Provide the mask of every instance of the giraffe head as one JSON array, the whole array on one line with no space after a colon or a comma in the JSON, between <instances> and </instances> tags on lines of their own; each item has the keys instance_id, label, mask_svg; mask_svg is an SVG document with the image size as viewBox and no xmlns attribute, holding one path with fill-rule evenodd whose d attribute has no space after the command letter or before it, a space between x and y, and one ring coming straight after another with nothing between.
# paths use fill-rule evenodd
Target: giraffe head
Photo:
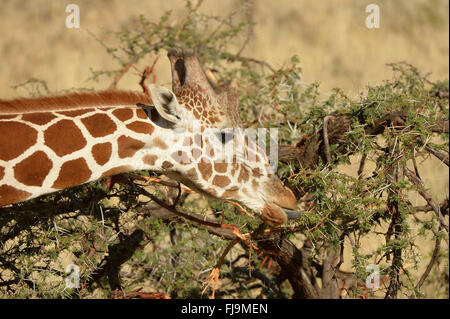
<instances>
[{"instance_id":1,"label":"giraffe head","mask_svg":"<svg viewBox=\"0 0 450 319\"><path fill-rule=\"evenodd\" d=\"M255 142L252 132L243 129L239 118L237 93L231 89L222 89L218 92L210 83L197 58L192 52L174 49L168 53L172 69L172 91L165 88L152 86L150 90L155 107L163 118L172 124L181 137L173 139L173 148L171 165L166 165L166 174L196 190L216 198L236 201L261 214L261 218L269 225L276 226L285 223L288 218L296 218L299 214L296 199L291 190L283 185L271 166L263 144Z\"/></svg>"}]
</instances>

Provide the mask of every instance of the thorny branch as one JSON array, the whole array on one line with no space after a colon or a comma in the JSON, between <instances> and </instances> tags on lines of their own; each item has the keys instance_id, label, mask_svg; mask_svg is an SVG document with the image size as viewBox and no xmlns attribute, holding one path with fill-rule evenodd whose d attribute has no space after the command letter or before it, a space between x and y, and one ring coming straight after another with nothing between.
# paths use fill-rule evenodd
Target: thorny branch
<instances>
[{"instance_id":1,"label":"thorny branch","mask_svg":"<svg viewBox=\"0 0 450 319\"><path fill-rule=\"evenodd\" d=\"M431 207L435 213L441 225L446 231L448 234L449 230L449 226L447 222L441 212L440 207L440 206L436 204L427 191L425 190L423 185L419 178L407 168L405 166L404 171L404 173L413 184L418 188L418 192L427 202Z\"/></svg>"}]
</instances>

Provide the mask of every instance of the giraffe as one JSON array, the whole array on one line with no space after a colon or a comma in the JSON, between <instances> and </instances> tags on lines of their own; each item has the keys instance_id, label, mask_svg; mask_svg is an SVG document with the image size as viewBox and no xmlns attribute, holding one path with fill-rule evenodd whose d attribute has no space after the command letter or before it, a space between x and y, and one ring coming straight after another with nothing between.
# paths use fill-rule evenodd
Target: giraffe
<instances>
[{"instance_id":1,"label":"giraffe","mask_svg":"<svg viewBox=\"0 0 450 319\"><path fill-rule=\"evenodd\" d=\"M262 220L271 226L280 226L289 219L298 217L296 198L290 189L284 186L272 169L264 150L242 131L237 109L237 95L234 90L226 89L216 92L209 82L193 52L173 49L168 54L172 70L172 90L152 85L150 89L151 97L146 94L117 90L77 93L37 98L24 98L0 101L0 206L16 203L67 188L121 173L142 170L155 171L166 175L205 195L224 200L231 200L242 204L260 214ZM225 150L224 145L233 145L232 151L227 150L228 159L217 158L218 150ZM227 133L233 128L231 137ZM236 151L236 145L242 146Z\"/></svg>"}]
</instances>

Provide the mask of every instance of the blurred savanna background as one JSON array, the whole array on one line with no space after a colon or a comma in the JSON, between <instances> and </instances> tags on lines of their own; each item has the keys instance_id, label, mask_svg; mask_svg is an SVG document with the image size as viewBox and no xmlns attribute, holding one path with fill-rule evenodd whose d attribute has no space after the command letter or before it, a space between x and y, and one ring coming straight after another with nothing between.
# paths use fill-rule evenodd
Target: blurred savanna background
<instances>
[{"instance_id":1,"label":"blurred savanna background","mask_svg":"<svg viewBox=\"0 0 450 319\"><path fill-rule=\"evenodd\" d=\"M330 1L287 0L277 1L254 1L242 14L255 24L249 31L252 35L243 53L256 59L264 60L275 67L280 67L293 53L300 57L305 82L320 82L321 92L325 94L335 87L340 87L350 94L356 95L363 91L367 84L373 84L389 78L392 74L386 63L405 61L424 71L432 73L430 79L439 79L448 76L449 32L448 0L422 0L366 1L344 0L338 2ZM183 17L184 1L121 1L115 0L95 1L45 1L8 0L0 2L0 25L2 32L0 39L0 53L4 62L0 66L0 95L3 99L25 94L11 87L32 78L44 79L53 92L74 87L93 87L99 89L107 87L109 83L92 83L86 82L91 75L90 69L111 69L119 68L95 38L107 42L113 40L108 31L119 31L123 28L132 28L141 14L151 21L157 21L164 12L172 10L173 24ZM231 10L239 10L239 1L204 1L199 12L225 17ZM66 14L65 9L69 3L79 4L81 21L80 29L69 29L65 27ZM366 16L365 8L371 2L380 6L380 29L368 29L365 24ZM157 65L158 83L170 83L170 74L167 59L162 58ZM129 75L120 82L120 88L137 89L138 76Z\"/></svg>"},{"instance_id":2,"label":"blurred savanna background","mask_svg":"<svg viewBox=\"0 0 450 319\"><path fill-rule=\"evenodd\" d=\"M248 41L241 55L266 62L278 69L294 55L299 57L303 76L301 80L306 84L318 82L323 99L331 94L333 88L339 87L352 99L366 91L367 85L374 85L392 77L392 69L385 64L404 61L416 67L422 72L431 74L427 77L431 81L449 79L449 2L445 0L323 0L319 1L303 0L260 0L247 3L243 7L241 1L235 0L225 1L207 0L202 3L199 12L220 17L224 17L234 10L240 10L236 15L251 22L251 26L241 35L243 40L239 44L229 43L231 49L238 50L244 41ZM164 13L171 9L170 23L177 24L184 16L186 1L179 0L149 1L134 0L62 1L40 0L2 0L0 4L0 95L1 100L30 94L21 84L33 79L42 80L51 93L76 88L107 89L111 84L111 79L106 78L92 79L94 70L116 70L121 68L101 43L115 46L117 37L112 33L138 25L138 15L143 15L150 21L157 22ZM449 187L448 168L434 157L419 164L423 179L434 199L439 203L448 197ZM140 71L154 62L142 59L117 84L120 89L139 90ZM169 62L165 57L166 51L162 50L155 66L156 83L169 87L171 82ZM365 22L368 15L364 9L370 2L380 6L380 29L367 29ZM79 29L68 29L65 25L67 14L64 9L71 3L79 5L81 21ZM419 245L423 257L416 272L421 275L429 261L434 241L430 240ZM427 297L442 297L443 291L431 285L424 287ZM424 205L423 198L411 198L414 205ZM354 174L358 158L354 165L342 169Z\"/></svg>"}]
</instances>

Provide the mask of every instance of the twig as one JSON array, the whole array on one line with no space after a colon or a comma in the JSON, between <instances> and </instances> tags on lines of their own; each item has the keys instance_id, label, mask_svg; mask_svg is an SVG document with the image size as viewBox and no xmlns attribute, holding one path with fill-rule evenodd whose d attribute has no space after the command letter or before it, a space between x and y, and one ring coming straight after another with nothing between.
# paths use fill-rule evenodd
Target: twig
<instances>
[{"instance_id":1,"label":"twig","mask_svg":"<svg viewBox=\"0 0 450 319\"><path fill-rule=\"evenodd\" d=\"M113 81L108 88L109 89L115 89L118 83L121 79L123 76L137 60L137 58L135 57L127 63L118 76L115 77Z\"/></svg>"},{"instance_id":2,"label":"twig","mask_svg":"<svg viewBox=\"0 0 450 319\"><path fill-rule=\"evenodd\" d=\"M449 155L443 152L437 150L428 145L425 148L428 152L432 154L437 158L447 165L448 167L449 165Z\"/></svg>"},{"instance_id":3,"label":"twig","mask_svg":"<svg viewBox=\"0 0 450 319\"><path fill-rule=\"evenodd\" d=\"M122 175L125 175L130 177L133 179L137 179L151 183L155 183L163 185L169 187L178 188L178 184L177 183L173 183L169 181L162 180L161 178L155 177L150 177L142 175L130 173L126 173ZM181 185L182 190L189 193L193 193L194 191L187 187L183 185Z\"/></svg>"},{"instance_id":4,"label":"twig","mask_svg":"<svg viewBox=\"0 0 450 319\"><path fill-rule=\"evenodd\" d=\"M155 66L159 58L159 56L157 56L151 66L147 66L142 73L140 82L139 83L142 89L143 89L143 93L147 95L148 96L150 96L150 93L148 88L145 82L150 74L153 74L153 83L156 83L156 75L154 71Z\"/></svg>"},{"instance_id":5,"label":"twig","mask_svg":"<svg viewBox=\"0 0 450 319\"><path fill-rule=\"evenodd\" d=\"M247 216L254 217L254 215L250 213L239 204L233 201L229 200L226 200L224 201L235 206L243 213L247 215Z\"/></svg>"},{"instance_id":6,"label":"twig","mask_svg":"<svg viewBox=\"0 0 450 319\"><path fill-rule=\"evenodd\" d=\"M427 205L418 206L414 206L413 208L415 211L419 211L426 212L433 211L433 207L432 206L427 204ZM449 213L444 210L448 210L448 203L449 199L446 199L445 201L440 204L439 205L442 214L443 209L444 211L443 215L445 215Z\"/></svg>"},{"instance_id":7,"label":"twig","mask_svg":"<svg viewBox=\"0 0 450 319\"><path fill-rule=\"evenodd\" d=\"M165 186L177 188L179 184L171 183L167 181L165 181L159 178L144 176L145 175L130 174L126 174L126 175L142 180L153 183L157 183L161 184ZM253 217L255 216L249 212L244 208L240 204L230 200L224 200L228 203L237 207L240 211L248 216ZM188 187L182 184L180 184L181 189L186 192L191 193L195 193L195 191L194 191Z\"/></svg>"},{"instance_id":8,"label":"twig","mask_svg":"<svg viewBox=\"0 0 450 319\"><path fill-rule=\"evenodd\" d=\"M440 245L441 239L439 236L436 240L435 245L432 256L428 265L426 269L422 275L419 281L415 287L416 290L419 290L423 284L430 273L434 265L438 258L440 250Z\"/></svg>"},{"instance_id":9,"label":"twig","mask_svg":"<svg viewBox=\"0 0 450 319\"><path fill-rule=\"evenodd\" d=\"M247 3L248 5L245 9L245 17L248 22L248 27L245 39L241 47L238 51L236 55L236 56L240 56L243 51L248 44L250 39L253 35L254 34L253 27L253 14L252 10L254 5L253 3Z\"/></svg>"},{"instance_id":10,"label":"twig","mask_svg":"<svg viewBox=\"0 0 450 319\"><path fill-rule=\"evenodd\" d=\"M420 179L413 173L407 168L405 167L404 169L404 173L408 178L418 189L419 194L420 194L433 209L433 210L438 218L439 221L442 226L447 232L448 234L449 230L449 227L447 222L442 214L440 210L440 207L435 203L430 195L426 192L422 183Z\"/></svg>"},{"instance_id":11,"label":"twig","mask_svg":"<svg viewBox=\"0 0 450 319\"><path fill-rule=\"evenodd\" d=\"M207 226L221 228L223 227L223 224L218 223L199 219L189 214L188 214L178 211L171 206L168 205L158 198L141 187L140 187L135 184L134 185L134 186L141 194L146 196L153 200L155 202L162 207L168 210L174 214L184 218L191 221Z\"/></svg>"},{"instance_id":12,"label":"twig","mask_svg":"<svg viewBox=\"0 0 450 319\"><path fill-rule=\"evenodd\" d=\"M362 156L360 163L359 168L357 173L358 179L361 179L367 157L367 155L365 152Z\"/></svg>"},{"instance_id":13,"label":"twig","mask_svg":"<svg viewBox=\"0 0 450 319\"><path fill-rule=\"evenodd\" d=\"M403 266L402 253L402 248L395 245L392 248L393 259L392 260L389 284L387 291L385 295L385 299L392 299L397 298L398 292L401 284L400 281L400 273ZM395 240L399 240L404 230L402 224L404 220L399 210L399 204L398 195L400 194L396 186L389 189L388 200L388 209L392 214L391 221L392 229ZM389 174L391 183L394 184L400 180L404 180L404 169L400 171L400 167L398 161L403 155L401 154L399 145L396 138L394 145L389 147L392 148L391 158L395 158L397 159L396 163L392 167Z\"/></svg>"},{"instance_id":14,"label":"twig","mask_svg":"<svg viewBox=\"0 0 450 319\"><path fill-rule=\"evenodd\" d=\"M236 226L227 224L223 224L200 219L192 215L181 212L177 210L172 206L168 205L158 198L141 187L133 183L132 186L136 189L143 195L147 196L159 205L164 208L177 215L186 219L206 226L231 230L234 235L240 239L247 245L252 247L253 249L258 250L258 249L252 242L247 240L248 237L250 237L250 234L241 234L239 230Z\"/></svg>"},{"instance_id":15,"label":"twig","mask_svg":"<svg viewBox=\"0 0 450 319\"><path fill-rule=\"evenodd\" d=\"M432 132L437 133L449 133L449 120L437 120L435 124L431 125L430 124L427 128L431 130Z\"/></svg>"},{"instance_id":16,"label":"twig","mask_svg":"<svg viewBox=\"0 0 450 319\"><path fill-rule=\"evenodd\" d=\"M412 147L412 159L413 165L415 172L416 176L420 179L421 179L418 169L418 167L415 156L415 149L416 148Z\"/></svg>"},{"instance_id":17,"label":"twig","mask_svg":"<svg viewBox=\"0 0 450 319\"><path fill-rule=\"evenodd\" d=\"M140 288L135 291L126 293L122 291L117 291L112 293L110 298L113 299L172 299L167 294L159 292L150 292L148 293L139 291L143 288Z\"/></svg>"},{"instance_id":18,"label":"twig","mask_svg":"<svg viewBox=\"0 0 450 319\"><path fill-rule=\"evenodd\" d=\"M328 115L324 118L323 129L323 134L324 146L324 150L326 157L328 163L331 164L331 158L329 141L328 134L328 122L333 116Z\"/></svg>"},{"instance_id":19,"label":"twig","mask_svg":"<svg viewBox=\"0 0 450 319\"><path fill-rule=\"evenodd\" d=\"M226 248L222 254L218 262L211 272L211 273L208 277L205 282L205 286L201 293L202 295L205 293L206 289L212 285L213 285L211 299L215 299L215 293L219 277L220 269L224 262L226 256L229 252L233 246L239 242L239 238L236 237L236 238L231 241Z\"/></svg>"},{"instance_id":20,"label":"twig","mask_svg":"<svg viewBox=\"0 0 450 319\"><path fill-rule=\"evenodd\" d=\"M248 62L255 63L267 68L273 73L275 73L276 72L274 68L271 65L264 61L246 57L239 56L236 56L228 58L228 60L233 61L237 60L241 62Z\"/></svg>"}]
</instances>

